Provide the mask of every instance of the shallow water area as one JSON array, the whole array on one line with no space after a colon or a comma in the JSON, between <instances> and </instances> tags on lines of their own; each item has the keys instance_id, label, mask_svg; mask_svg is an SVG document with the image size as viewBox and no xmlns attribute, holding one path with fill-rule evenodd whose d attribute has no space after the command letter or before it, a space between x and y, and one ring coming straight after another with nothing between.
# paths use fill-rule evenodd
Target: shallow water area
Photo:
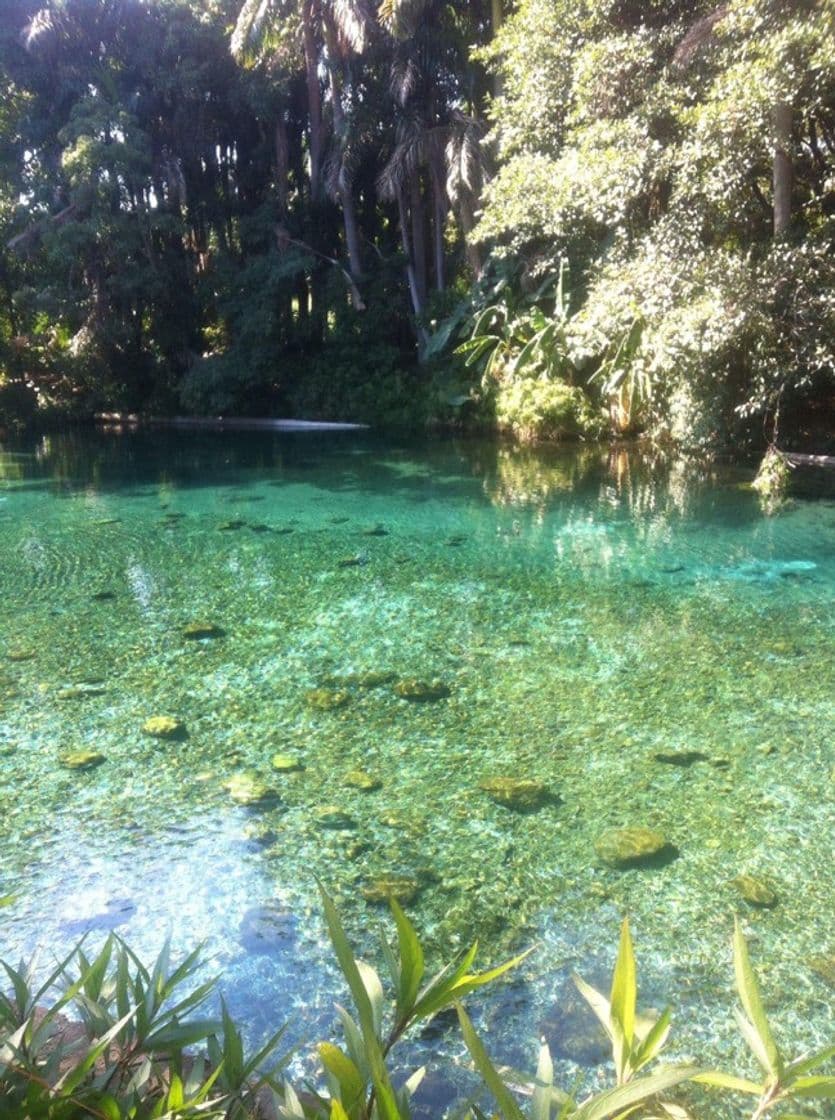
<instances>
[{"instance_id":1,"label":"shallow water area","mask_svg":"<svg viewBox=\"0 0 835 1120\"><path fill-rule=\"evenodd\" d=\"M734 911L741 913L779 1034L801 1049L827 1040L832 992L808 961L835 950L832 880L835 675L835 501L794 501L775 517L764 516L745 470L701 468L634 450L523 451L476 441L388 445L367 434L186 433L57 435L0 453L0 958L60 955L88 928L92 940L116 928L140 954L155 954L167 930L182 951L205 939L208 960L254 1040L289 1016L294 1039L329 1030L340 989L323 935L314 876L328 884L358 945L369 955L386 910L373 900L381 876L396 876L411 918L439 956L479 938L483 965L530 943L538 946L515 980L473 1004L496 1057L531 1069L539 1035L549 1039L569 1085L576 1070L594 1072L603 1054L569 982L572 970L605 984L623 912L631 914L645 1005L676 1004L675 1051L708 1061L737 1060L729 937ZM594 843L607 828L651 827L668 841L666 858L622 871L600 862ZM498 802L479 783L503 776L539 782L547 794L523 811ZM760 909L741 899L731 880L746 873L768 882L779 901ZM413 1052L462 1053L456 1033L436 1028ZM184 725L165 738L142 729L160 715ZM73 767L66 758L83 750L104 759ZM432 686L423 701L414 697L415 681Z\"/></svg>"}]
</instances>

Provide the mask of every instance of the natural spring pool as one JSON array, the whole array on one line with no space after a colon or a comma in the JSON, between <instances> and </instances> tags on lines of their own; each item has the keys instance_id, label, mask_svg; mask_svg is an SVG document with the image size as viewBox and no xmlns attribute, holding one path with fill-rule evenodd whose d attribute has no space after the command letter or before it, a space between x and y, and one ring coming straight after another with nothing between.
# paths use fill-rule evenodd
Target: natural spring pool
<instances>
[{"instance_id":1,"label":"natural spring pool","mask_svg":"<svg viewBox=\"0 0 835 1120\"><path fill-rule=\"evenodd\" d=\"M179 951L206 940L206 958L253 1041L289 1017L291 1038L312 1041L334 1028L333 1001L343 993L323 933L314 876L327 883L356 942L370 954L386 908L365 898L382 875L397 875L407 911L429 944L446 955L478 936L482 966L521 946L538 946L513 981L469 1003L495 1057L532 1070L539 1036L549 1039L565 1084L584 1069L592 1079L605 1054L569 978L572 971L606 985L622 913L631 915L644 1006L676 1005L672 1053L745 1067L733 1022L732 915L740 912L779 1036L799 1049L830 1040L835 920L832 882L835 696L835 501L794 501L776 516L764 516L746 470L704 467L634 449L523 451L484 441L391 443L363 434L100 433L51 436L0 452L0 957L14 962L42 946L48 962L90 930L92 942L114 928L149 959L170 932ZM620 871L601 862L594 843L606 829L645 825L663 834L674 857ZM497 804L478 783L505 776L539 781L547 792L532 812ZM411 1056L464 1053L459 1037L439 1024L414 1043ZM731 880L746 873L764 881L778 899L770 908L745 903ZM398 697L395 685L411 678L442 683L449 696L421 703ZM142 730L157 715L183 721L185 736L159 740ZM103 755L100 765L71 770L60 760L80 750ZM196 622L218 628L213 636L188 638L184 628ZM260 781L276 798L245 805Z\"/></svg>"}]
</instances>

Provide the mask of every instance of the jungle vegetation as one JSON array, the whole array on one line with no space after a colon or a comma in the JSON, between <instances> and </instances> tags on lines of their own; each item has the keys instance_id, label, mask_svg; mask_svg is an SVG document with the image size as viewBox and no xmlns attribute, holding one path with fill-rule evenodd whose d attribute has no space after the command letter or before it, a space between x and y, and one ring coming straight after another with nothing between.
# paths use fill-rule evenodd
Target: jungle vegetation
<instances>
[{"instance_id":1,"label":"jungle vegetation","mask_svg":"<svg viewBox=\"0 0 835 1120\"><path fill-rule=\"evenodd\" d=\"M225 0L5 0L0 30L0 408L7 419L49 413L85 417L99 410L320 417L422 427L431 422L502 427L530 439L644 432L703 449L813 436L824 451L835 388L835 0Z\"/></svg>"}]
</instances>

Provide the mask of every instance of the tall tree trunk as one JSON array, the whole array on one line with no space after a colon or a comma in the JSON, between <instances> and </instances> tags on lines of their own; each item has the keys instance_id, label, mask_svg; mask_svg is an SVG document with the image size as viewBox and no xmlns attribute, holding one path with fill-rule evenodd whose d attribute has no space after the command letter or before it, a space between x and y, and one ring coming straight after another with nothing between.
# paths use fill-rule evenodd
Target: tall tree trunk
<instances>
[{"instance_id":1,"label":"tall tree trunk","mask_svg":"<svg viewBox=\"0 0 835 1120\"><path fill-rule=\"evenodd\" d=\"M410 176L410 203L413 250L416 280L422 304L425 304L428 287L428 278L426 240L426 224L425 211L421 189L420 172L416 167Z\"/></svg>"},{"instance_id":2,"label":"tall tree trunk","mask_svg":"<svg viewBox=\"0 0 835 1120\"><path fill-rule=\"evenodd\" d=\"M286 217L288 205L289 171L289 148L287 128L284 112L284 108L282 105L277 118L274 131L275 153L275 168L276 188L281 218L283 221Z\"/></svg>"},{"instance_id":3,"label":"tall tree trunk","mask_svg":"<svg viewBox=\"0 0 835 1120\"><path fill-rule=\"evenodd\" d=\"M444 233L447 210L447 204L443 174L434 163L430 162L433 204L432 243L433 247L434 281L435 289L440 292L445 289L445 258Z\"/></svg>"},{"instance_id":4,"label":"tall tree trunk","mask_svg":"<svg viewBox=\"0 0 835 1120\"><path fill-rule=\"evenodd\" d=\"M472 204L466 192L462 192L459 204L459 216L465 241L465 249L467 260L475 278L480 277L483 267L483 261L479 246L471 242L471 234L475 225L475 218Z\"/></svg>"},{"instance_id":5,"label":"tall tree trunk","mask_svg":"<svg viewBox=\"0 0 835 1120\"><path fill-rule=\"evenodd\" d=\"M302 7L302 23L309 124L309 144L311 199L315 201L319 198L321 190L321 181L323 134L321 94L318 72L319 59L315 36L315 28L318 15L318 0L304 0Z\"/></svg>"},{"instance_id":6,"label":"tall tree trunk","mask_svg":"<svg viewBox=\"0 0 835 1120\"><path fill-rule=\"evenodd\" d=\"M792 151L792 113L791 106L785 103L778 103L774 110L774 121L775 143L773 159L774 234L775 238L785 233L790 228L792 213L792 182L793 178Z\"/></svg>"},{"instance_id":7,"label":"tall tree trunk","mask_svg":"<svg viewBox=\"0 0 835 1120\"><path fill-rule=\"evenodd\" d=\"M362 277L362 254L353 193L340 159L340 166L338 174L338 196L342 211L345 237L351 275L355 281ZM342 103L342 83L339 68L337 38L335 28L329 14L325 14L324 25L328 57L328 69L335 137L339 149L342 148L346 135L346 123Z\"/></svg>"},{"instance_id":8,"label":"tall tree trunk","mask_svg":"<svg viewBox=\"0 0 835 1120\"><path fill-rule=\"evenodd\" d=\"M503 17L502 0L491 0L491 26L492 38L495 38L503 24ZM500 97L503 91L503 81L500 71L494 71L493 86L493 94L494 98Z\"/></svg>"},{"instance_id":9,"label":"tall tree trunk","mask_svg":"<svg viewBox=\"0 0 835 1120\"><path fill-rule=\"evenodd\" d=\"M413 257L409 234L409 220L404 187L399 183L397 191L398 212L402 246L406 260L407 278L414 315L418 319L424 311L424 305L421 299L416 277ZM426 329L421 325L417 325L418 342L423 345L427 338Z\"/></svg>"}]
</instances>

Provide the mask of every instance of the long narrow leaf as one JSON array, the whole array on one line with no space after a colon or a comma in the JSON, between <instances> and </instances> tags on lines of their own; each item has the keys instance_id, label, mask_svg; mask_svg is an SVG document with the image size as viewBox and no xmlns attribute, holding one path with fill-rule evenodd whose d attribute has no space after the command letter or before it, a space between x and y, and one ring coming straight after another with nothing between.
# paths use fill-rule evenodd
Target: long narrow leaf
<instances>
[{"instance_id":1,"label":"long narrow leaf","mask_svg":"<svg viewBox=\"0 0 835 1120\"><path fill-rule=\"evenodd\" d=\"M465 1042L477 1069L496 1102L504 1120L525 1120L524 1114L492 1063L474 1029L473 1025L460 1004L455 1004Z\"/></svg>"},{"instance_id":2,"label":"long narrow leaf","mask_svg":"<svg viewBox=\"0 0 835 1120\"><path fill-rule=\"evenodd\" d=\"M751 965L746 943L738 920L736 918L734 936L734 963L738 993L746 1013L761 1042L767 1062L767 1067L774 1076L779 1078L782 1072L783 1064L780 1054L771 1032L762 1004L756 979Z\"/></svg>"}]
</instances>

